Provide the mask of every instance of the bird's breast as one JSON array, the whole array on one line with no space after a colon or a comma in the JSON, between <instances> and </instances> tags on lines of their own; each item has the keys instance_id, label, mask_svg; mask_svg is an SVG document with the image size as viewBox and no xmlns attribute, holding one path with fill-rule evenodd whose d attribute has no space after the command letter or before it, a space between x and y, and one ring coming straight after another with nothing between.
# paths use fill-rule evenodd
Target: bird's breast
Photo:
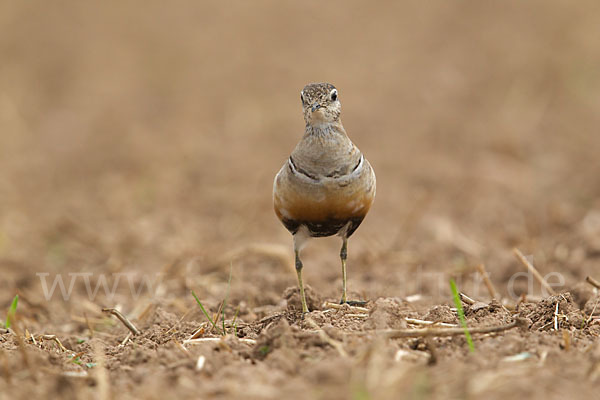
<instances>
[{"instance_id":1,"label":"bird's breast","mask_svg":"<svg viewBox=\"0 0 600 400\"><path fill-rule=\"evenodd\" d=\"M340 223L352 220L363 219L369 210L375 195L375 176L365 159L366 169L355 176L350 175L336 178L324 177L313 179L299 176L284 165L274 182L274 206L276 214L282 221L289 220L301 223L319 223L327 221L336 221Z\"/></svg>"}]
</instances>

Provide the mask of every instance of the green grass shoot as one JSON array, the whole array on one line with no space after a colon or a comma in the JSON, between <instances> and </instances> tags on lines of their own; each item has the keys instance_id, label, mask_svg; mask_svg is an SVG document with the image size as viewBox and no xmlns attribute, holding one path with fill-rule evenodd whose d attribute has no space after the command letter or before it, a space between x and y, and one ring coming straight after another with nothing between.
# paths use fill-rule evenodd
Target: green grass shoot
<instances>
[{"instance_id":1,"label":"green grass shoot","mask_svg":"<svg viewBox=\"0 0 600 400\"><path fill-rule=\"evenodd\" d=\"M222 316L221 320L222 320L223 335L227 334L226 333L225 320L225 309L226 307L229 294L231 281L232 277L232 272L233 266L231 261L230 266L230 272L228 280L227 288L225 297L223 301L222 312Z\"/></svg>"},{"instance_id":2,"label":"green grass shoot","mask_svg":"<svg viewBox=\"0 0 600 400\"><path fill-rule=\"evenodd\" d=\"M192 289L192 291L191 292L196 301L201 309L201 310L205 316L211 324L212 325L214 329L218 331L218 329L215 323L208 313L207 312L199 299Z\"/></svg>"},{"instance_id":3,"label":"green grass shoot","mask_svg":"<svg viewBox=\"0 0 600 400\"><path fill-rule=\"evenodd\" d=\"M10 320L13 320L15 316L18 303L18 294L14 297L6 317L5 328L8 329L10 328L12 321Z\"/></svg>"},{"instance_id":4,"label":"green grass shoot","mask_svg":"<svg viewBox=\"0 0 600 400\"><path fill-rule=\"evenodd\" d=\"M221 308L221 316L222 330L220 330L215 322L216 319L218 324L219 316L219 310L215 316L215 319L212 318L210 316L193 290L191 292L196 301L201 309L203 313L208 320L216 331L222 335L226 335L225 316L225 307L226 309L229 294L232 276L232 272L233 266L231 262L230 267L230 272L228 280L227 288L225 296ZM234 319L234 323L237 316L237 310ZM236 332L236 328L237 327L233 326L234 332Z\"/></svg>"},{"instance_id":5,"label":"green grass shoot","mask_svg":"<svg viewBox=\"0 0 600 400\"><path fill-rule=\"evenodd\" d=\"M457 311L460 322L464 330L466 339L469 347L470 353L475 351L473 342L465 320L463 307L455 281L452 278L450 281L450 285L453 298Z\"/></svg>"}]
</instances>

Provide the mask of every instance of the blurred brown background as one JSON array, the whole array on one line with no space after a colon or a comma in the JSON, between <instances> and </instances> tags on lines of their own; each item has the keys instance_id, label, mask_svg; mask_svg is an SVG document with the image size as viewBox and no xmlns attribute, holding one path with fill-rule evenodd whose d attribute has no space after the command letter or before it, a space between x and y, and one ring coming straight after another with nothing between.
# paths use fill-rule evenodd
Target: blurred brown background
<instances>
[{"instance_id":1,"label":"blurred brown background","mask_svg":"<svg viewBox=\"0 0 600 400\"><path fill-rule=\"evenodd\" d=\"M0 392L15 398L120 398L428 398L551 399L595 397L600 379L598 325L590 318L597 306L583 280L588 274L600 279L600 3L596 1L260 1L0 1L0 320L4 320L14 294L20 294L15 329L29 336L12 335L0 328ZM328 309L310 314L340 345L334 348L287 308L286 295L297 285L292 263L292 238L272 212L272 179L304 132L299 93L306 83L327 80L339 88L344 128L373 164L378 180L377 197L369 215L349 242L348 271L350 298L369 300L370 315ZM544 329L475 338L477 352L471 355L462 336L419 343L411 340L379 340L370 324L385 317L401 327L407 315L439 321L444 311L454 323L447 280L455 278L460 289L481 302L490 299L474 267L483 262L502 297L541 294L539 283L510 279L526 269L512 255L513 246L528 254L543 275L553 272L558 291L571 290L587 322L574 328L560 298L546 299ZM303 254L306 283L325 299L338 300L341 286L338 238L312 241ZM189 292L193 289L213 316L226 298L223 316L229 323L227 339L218 340ZM143 332L127 343L125 327L101 310L118 306ZM472 312L468 323L501 324L513 317L495 305L484 311L492 320ZM63 301L59 285L48 302L38 273L46 273L49 288L58 276L72 293ZM196 331L209 343L181 346ZM38 335L56 334L68 351ZM420 294L421 302L405 303L398 298ZM565 330L552 332L553 321ZM93 274L86 284L81 273Z\"/></svg>"},{"instance_id":2,"label":"blurred brown background","mask_svg":"<svg viewBox=\"0 0 600 400\"><path fill-rule=\"evenodd\" d=\"M511 274L522 269L509 251L514 245L533 255L541 272L560 271L572 285L597 268L597 225L582 223L599 208L600 42L597 1L415 2L293 1L211 2L70 2L20 1L0 5L0 255L2 304L8 304L15 289L40 291L35 272L161 271L165 266L190 257L197 261L189 272L199 279L222 257L259 242L291 253L291 237L275 218L271 203L272 178L304 131L298 93L307 82L328 81L338 86L343 107L342 117L348 133L373 164L378 178L377 198L372 211L349 245L350 288L364 297L398 296L434 290L419 286L410 278L417 269L461 273L484 261L501 290ZM274 302L286 287L296 285L292 271L251 254L234 260L234 277L240 299L258 304ZM339 295L338 243L331 240L314 241L306 251L306 281L326 297ZM241 294L244 287L253 294L272 288L272 297L263 299Z\"/></svg>"}]
</instances>

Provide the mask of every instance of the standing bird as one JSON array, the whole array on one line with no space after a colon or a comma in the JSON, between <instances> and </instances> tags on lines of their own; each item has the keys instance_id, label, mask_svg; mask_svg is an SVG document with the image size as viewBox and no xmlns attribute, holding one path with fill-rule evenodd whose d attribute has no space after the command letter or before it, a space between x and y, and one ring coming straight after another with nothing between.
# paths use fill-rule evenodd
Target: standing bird
<instances>
[{"instance_id":1,"label":"standing bird","mask_svg":"<svg viewBox=\"0 0 600 400\"><path fill-rule=\"evenodd\" d=\"M300 258L300 252L308 238L338 235L343 239L340 254L342 269L342 290L341 303L347 303L346 275L347 241L364 219L374 199L376 188L376 179L372 167L360 151L347 136L340 119L341 106L337 89L331 83L314 83L305 86L301 93L303 112L306 125L304 134L289 158L277 174L274 181L273 196L275 213L284 225L293 235L294 243L295 261L303 313L308 313L302 277L303 264Z\"/></svg>"}]
</instances>

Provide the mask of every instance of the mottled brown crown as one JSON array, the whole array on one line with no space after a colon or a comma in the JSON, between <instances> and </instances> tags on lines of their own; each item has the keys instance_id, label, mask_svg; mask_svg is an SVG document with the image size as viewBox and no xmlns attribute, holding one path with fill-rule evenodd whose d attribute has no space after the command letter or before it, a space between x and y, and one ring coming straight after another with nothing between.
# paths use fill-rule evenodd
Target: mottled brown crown
<instances>
[{"instance_id":1,"label":"mottled brown crown","mask_svg":"<svg viewBox=\"0 0 600 400\"><path fill-rule=\"evenodd\" d=\"M302 91L303 102L311 105L316 102L322 104L327 102L329 98L330 94L333 89L336 89L334 85L325 82L323 83L311 83L305 86Z\"/></svg>"},{"instance_id":2,"label":"mottled brown crown","mask_svg":"<svg viewBox=\"0 0 600 400\"><path fill-rule=\"evenodd\" d=\"M301 99L303 107L303 111L305 120L308 126L314 123L320 124L325 123L330 123L338 120L341 112L341 107L338 96L338 92L334 85L327 83L312 83L305 86L301 93Z\"/></svg>"}]
</instances>

